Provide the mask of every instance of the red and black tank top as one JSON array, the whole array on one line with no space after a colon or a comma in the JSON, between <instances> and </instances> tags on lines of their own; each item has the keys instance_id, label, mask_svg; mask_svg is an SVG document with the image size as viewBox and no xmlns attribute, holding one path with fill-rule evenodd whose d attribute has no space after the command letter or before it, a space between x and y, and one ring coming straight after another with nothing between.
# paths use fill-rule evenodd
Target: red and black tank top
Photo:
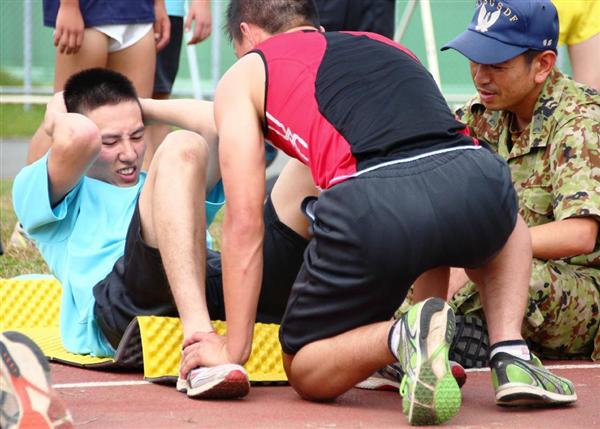
<instances>
[{"instance_id":1,"label":"red and black tank top","mask_svg":"<svg viewBox=\"0 0 600 429\"><path fill-rule=\"evenodd\" d=\"M310 167L316 186L326 189L360 173L397 160L462 146L472 146L478 143L466 135L466 127L455 119L431 75L408 49L382 36L373 33L298 31L276 35L260 44L252 51L260 54L264 61L266 72L265 117L264 131L267 141Z\"/></svg>"}]
</instances>

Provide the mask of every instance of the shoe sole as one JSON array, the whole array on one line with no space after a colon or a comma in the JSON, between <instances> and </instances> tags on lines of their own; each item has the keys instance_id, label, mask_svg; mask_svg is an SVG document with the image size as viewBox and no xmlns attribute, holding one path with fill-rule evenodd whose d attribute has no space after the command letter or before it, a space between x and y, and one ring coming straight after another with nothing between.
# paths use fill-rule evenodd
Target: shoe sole
<instances>
[{"instance_id":1,"label":"shoe sole","mask_svg":"<svg viewBox=\"0 0 600 429\"><path fill-rule=\"evenodd\" d=\"M459 363L465 368L481 368L488 367L489 339L485 322L478 317L466 315L455 315L456 325L456 331L449 354L449 359Z\"/></svg>"},{"instance_id":2,"label":"shoe sole","mask_svg":"<svg viewBox=\"0 0 600 429\"><path fill-rule=\"evenodd\" d=\"M453 417L458 412L461 402L461 396L460 389L451 371L448 361L448 352L454 335L455 325L454 313L442 299L428 299L421 307L417 316L418 324L416 333L418 344L417 350L416 381L410 385L411 391L403 397L403 411L411 425L427 425L443 423Z\"/></svg>"},{"instance_id":3,"label":"shoe sole","mask_svg":"<svg viewBox=\"0 0 600 429\"><path fill-rule=\"evenodd\" d=\"M250 385L247 374L236 365L224 365L222 374L215 375L215 379L210 382L201 385L195 388L190 388L187 380L179 379L178 380L176 389L181 392L186 393L188 397L195 399L231 399L243 397L249 393Z\"/></svg>"},{"instance_id":4,"label":"shoe sole","mask_svg":"<svg viewBox=\"0 0 600 429\"><path fill-rule=\"evenodd\" d=\"M72 419L63 402L51 386L50 367L46 358L37 344L28 337L16 331L6 331L1 334L8 341L0 341L1 356L3 364L6 368L8 381L18 399L21 414L18 423L20 427L29 427L57 429L68 429L73 428ZM27 398L21 398L17 391L29 389L39 390L40 394L46 395L48 399L48 408L45 415L33 410L30 403L31 398L26 392ZM21 367L30 369L39 364L43 372L43 380L35 380L29 381L20 370ZM48 391L44 392L35 387L43 383L47 385ZM14 346L19 343L27 348L26 353ZM3 401L7 394L3 392ZM18 389L19 384L25 384ZM33 361L30 353L33 353Z\"/></svg>"},{"instance_id":5,"label":"shoe sole","mask_svg":"<svg viewBox=\"0 0 600 429\"><path fill-rule=\"evenodd\" d=\"M520 383L509 383L497 389L496 394L496 404L502 406L532 406L565 405L576 402L577 398L576 394L570 395L560 394L552 392L526 384Z\"/></svg>"}]
</instances>

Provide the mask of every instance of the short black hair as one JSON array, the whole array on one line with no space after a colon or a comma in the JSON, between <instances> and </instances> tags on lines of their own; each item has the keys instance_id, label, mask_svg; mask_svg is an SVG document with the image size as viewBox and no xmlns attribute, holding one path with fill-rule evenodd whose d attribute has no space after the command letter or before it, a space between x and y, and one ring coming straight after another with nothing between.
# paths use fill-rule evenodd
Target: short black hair
<instances>
[{"instance_id":1,"label":"short black hair","mask_svg":"<svg viewBox=\"0 0 600 429\"><path fill-rule=\"evenodd\" d=\"M64 98L66 107L68 112L86 114L84 113L105 105L114 105L122 102L133 101L139 104L138 96L134 87L130 80L125 76L115 71L103 68L90 68L74 74L67 80L64 90Z\"/></svg>"},{"instance_id":2,"label":"short black hair","mask_svg":"<svg viewBox=\"0 0 600 429\"><path fill-rule=\"evenodd\" d=\"M544 51L529 49L522 54L526 60L527 64L531 65L536 57Z\"/></svg>"},{"instance_id":3,"label":"short black hair","mask_svg":"<svg viewBox=\"0 0 600 429\"><path fill-rule=\"evenodd\" d=\"M227 20L225 25L225 29L231 41L238 41L242 40L240 25L243 22L254 24L271 34L275 34L283 32L295 27L308 25L316 27L320 27L318 10L314 0L231 0L227 9Z\"/></svg>"}]
</instances>

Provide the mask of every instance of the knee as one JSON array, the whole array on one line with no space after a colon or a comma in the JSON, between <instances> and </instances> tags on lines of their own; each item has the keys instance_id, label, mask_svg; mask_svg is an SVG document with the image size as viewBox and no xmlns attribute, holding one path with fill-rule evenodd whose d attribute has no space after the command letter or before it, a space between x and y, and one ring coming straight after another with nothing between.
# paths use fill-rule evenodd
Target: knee
<instances>
[{"instance_id":1,"label":"knee","mask_svg":"<svg viewBox=\"0 0 600 429\"><path fill-rule=\"evenodd\" d=\"M339 396L339 392L334 392L328 389L328 383L319 380L317 383L311 382L311 379L315 379L311 375L301 363L297 361L295 366L292 364L295 356L284 354L283 365L290 384L296 392L302 399L315 402L325 402L334 400Z\"/></svg>"},{"instance_id":2,"label":"knee","mask_svg":"<svg viewBox=\"0 0 600 429\"><path fill-rule=\"evenodd\" d=\"M289 383L300 397L305 400L315 402L329 402L334 400L340 395L336 392L331 392L321 383L316 385L313 383L307 382L307 380L292 376L288 374Z\"/></svg>"},{"instance_id":3,"label":"knee","mask_svg":"<svg viewBox=\"0 0 600 429\"><path fill-rule=\"evenodd\" d=\"M183 168L191 166L197 168L206 168L208 163L209 151L208 144L204 138L195 132L184 130L178 130L169 133L163 142L159 147L154 157L153 162L159 165L166 165L169 169L179 168Z\"/></svg>"}]
</instances>

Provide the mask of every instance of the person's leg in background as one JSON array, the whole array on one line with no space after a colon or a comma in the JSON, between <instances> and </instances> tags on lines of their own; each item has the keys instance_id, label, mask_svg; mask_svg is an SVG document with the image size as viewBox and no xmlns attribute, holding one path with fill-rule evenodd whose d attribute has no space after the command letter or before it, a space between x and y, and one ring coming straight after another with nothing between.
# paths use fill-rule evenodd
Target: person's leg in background
<instances>
[{"instance_id":1,"label":"person's leg in background","mask_svg":"<svg viewBox=\"0 0 600 429\"><path fill-rule=\"evenodd\" d=\"M62 91L65 83L69 77L73 74L88 68L99 67L105 67L107 63L108 53L108 36L93 28L87 28L84 32L84 36L82 46L76 54L72 54L60 53L57 49L55 60L54 93ZM51 144L51 140L42 127L40 126L36 131L30 143L27 158L27 164L30 164L43 156L47 151Z\"/></svg>"},{"instance_id":2,"label":"person's leg in background","mask_svg":"<svg viewBox=\"0 0 600 429\"><path fill-rule=\"evenodd\" d=\"M177 16L169 16L171 23L171 35L170 40L166 47L157 53L156 60L156 65L153 86L152 98L157 99L169 99L171 95L172 89L178 72L182 42L183 32L183 17ZM157 148L171 130L170 126L162 124L152 124L146 127L146 135L150 144L148 145L142 170L147 171L151 160Z\"/></svg>"},{"instance_id":3,"label":"person's leg in background","mask_svg":"<svg viewBox=\"0 0 600 429\"><path fill-rule=\"evenodd\" d=\"M57 51L56 58L54 86L54 92L62 91L65 83L71 75L82 70L95 67L105 67L122 73L131 80L140 97L149 97L152 91L153 73L155 61L155 47L154 36L151 30L138 41L132 45L122 50L114 52L109 52L110 37L95 28L87 28L84 33L83 43L78 53L72 55L62 54ZM40 127L33 136L28 152L27 163L30 164L45 154L49 148L51 143L44 130Z\"/></svg>"}]
</instances>

